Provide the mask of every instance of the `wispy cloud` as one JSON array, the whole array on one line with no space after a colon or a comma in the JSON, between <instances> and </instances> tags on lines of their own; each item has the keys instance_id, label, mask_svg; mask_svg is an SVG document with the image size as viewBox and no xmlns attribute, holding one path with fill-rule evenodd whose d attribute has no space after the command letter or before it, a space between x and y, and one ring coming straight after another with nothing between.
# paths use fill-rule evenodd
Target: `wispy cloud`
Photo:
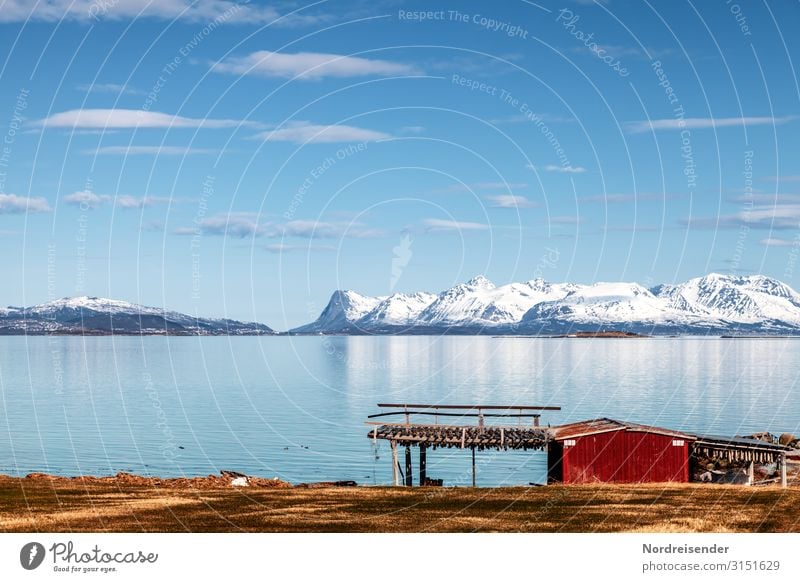
<instances>
[{"instance_id":1,"label":"wispy cloud","mask_svg":"<svg viewBox=\"0 0 800 582\"><path fill-rule=\"evenodd\" d=\"M482 231L489 230L489 225L481 223L461 221L441 219L426 219L421 222L427 232L467 231Z\"/></svg>"},{"instance_id":2,"label":"wispy cloud","mask_svg":"<svg viewBox=\"0 0 800 582\"><path fill-rule=\"evenodd\" d=\"M350 77L371 76L410 75L421 74L420 70L410 65L384 60L372 59L335 54L306 52L294 53L282 53L267 51L258 51L243 57L232 57L212 64L212 71L240 75L254 75L267 77L294 78L305 80L316 80L328 77L346 78Z\"/></svg>"},{"instance_id":3,"label":"wispy cloud","mask_svg":"<svg viewBox=\"0 0 800 582\"><path fill-rule=\"evenodd\" d=\"M671 197L670 195L651 193L609 193L611 194L584 196L579 198L579 202L595 203L602 204L619 204L635 202L650 201L655 201L667 199Z\"/></svg>"},{"instance_id":4,"label":"wispy cloud","mask_svg":"<svg viewBox=\"0 0 800 582\"><path fill-rule=\"evenodd\" d=\"M537 204L525 197L514 195L493 195L484 197L491 202L493 207L498 208L514 209L527 208L535 208Z\"/></svg>"},{"instance_id":5,"label":"wispy cloud","mask_svg":"<svg viewBox=\"0 0 800 582\"><path fill-rule=\"evenodd\" d=\"M759 244L770 247L800 247L800 240L795 238L796 239L770 238L766 238L759 240Z\"/></svg>"},{"instance_id":6,"label":"wispy cloud","mask_svg":"<svg viewBox=\"0 0 800 582\"><path fill-rule=\"evenodd\" d=\"M732 214L722 214L717 217L693 217L682 219L682 223L692 228L707 229L714 229L737 228L741 226L746 226L757 229L787 230L800 228L800 204L792 203L793 204L757 205Z\"/></svg>"},{"instance_id":7,"label":"wispy cloud","mask_svg":"<svg viewBox=\"0 0 800 582\"><path fill-rule=\"evenodd\" d=\"M306 122L293 122L282 128L265 131L256 135L253 139L262 139L266 141L283 142L289 142L297 144L312 143L327 143L364 142L390 138L389 134L378 131L346 125L319 125Z\"/></svg>"},{"instance_id":8,"label":"wispy cloud","mask_svg":"<svg viewBox=\"0 0 800 582\"><path fill-rule=\"evenodd\" d=\"M315 245L311 244L307 245L302 245L277 243L262 246L268 252L278 254L294 252L328 252L335 251L336 247L329 245Z\"/></svg>"},{"instance_id":9,"label":"wispy cloud","mask_svg":"<svg viewBox=\"0 0 800 582\"><path fill-rule=\"evenodd\" d=\"M661 230L661 227L650 225L608 225L601 228L607 232L623 232L627 233L650 232L657 232Z\"/></svg>"},{"instance_id":10,"label":"wispy cloud","mask_svg":"<svg viewBox=\"0 0 800 582\"><path fill-rule=\"evenodd\" d=\"M117 84L113 83L92 83L90 84L81 84L76 86L76 89L83 92L90 93L116 94L119 95L145 95L146 92L128 85Z\"/></svg>"},{"instance_id":11,"label":"wispy cloud","mask_svg":"<svg viewBox=\"0 0 800 582\"><path fill-rule=\"evenodd\" d=\"M131 109L77 109L54 114L49 117L33 122L38 126L45 128L118 129L149 128L232 128L246 125L253 126L253 122L231 119L191 118L157 112Z\"/></svg>"},{"instance_id":12,"label":"wispy cloud","mask_svg":"<svg viewBox=\"0 0 800 582\"><path fill-rule=\"evenodd\" d=\"M672 118L627 122L624 127L628 133L640 133L652 131L671 130L719 128L737 126L780 125L796 120L796 116L785 116L781 117L743 117L721 118L692 118L680 119Z\"/></svg>"},{"instance_id":13,"label":"wispy cloud","mask_svg":"<svg viewBox=\"0 0 800 582\"><path fill-rule=\"evenodd\" d=\"M70 205L93 209L113 204L122 209L138 209L155 205L169 202L171 198L154 196L146 196L140 197L128 195L123 195L113 196L102 194L98 194L87 190L75 192L64 197L64 202Z\"/></svg>"},{"instance_id":14,"label":"wispy cloud","mask_svg":"<svg viewBox=\"0 0 800 582\"><path fill-rule=\"evenodd\" d=\"M38 2L27 0L5 0L0 11L0 22L22 22L30 20L52 22L67 20L91 22L101 20L124 20L138 18L213 23L217 26L226 23L264 24L273 22L277 25L293 26L317 24L330 18L326 15L302 14L284 16L274 8L253 2L236 2L232 0L164 0L160 1L146 0L103 1L93 0L50 0Z\"/></svg>"},{"instance_id":15,"label":"wispy cloud","mask_svg":"<svg viewBox=\"0 0 800 582\"><path fill-rule=\"evenodd\" d=\"M183 156L188 155L211 154L219 153L219 149L205 148L199 148L176 146L104 146L93 150L84 150L85 154L100 155L178 155Z\"/></svg>"},{"instance_id":16,"label":"wispy cloud","mask_svg":"<svg viewBox=\"0 0 800 582\"><path fill-rule=\"evenodd\" d=\"M310 239L377 238L386 235L382 230L369 228L360 223L344 222L333 222L309 220L296 220L283 223L279 223L263 220L257 214L244 212L236 213L220 214L203 219L194 227L182 227L175 230L175 234L190 235L228 236L236 238L248 238L253 237L276 238L293 237Z\"/></svg>"},{"instance_id":17,"label":"wispy cloud","mask_svg":"<svg viewBox=\"0 0 800 582\"><path fill-rule=\"evenodd\" d=\"M588 170L581 166L565 165L546 165L543 169L548 172L564 173L573 174L584 173Z\"/></svg>"},{"instance_id":18,"label":"wispy cloud","mask_svg":"<svg viewBox=\"0 0 800 582\"><path fill-rule=\"evenodd\" d=\"M38 213L46 213L52 210L45 198L41 197L29 197L19 196L12 194L0 194L0 214L15 214Z\"/></svg>"},{"instance_id":19,"label":"wispy cloud","mask_svg":"<svg viewBox=\"0 0 800 582\"><path fill-rule=\"evenodd\" d=\"M488 182L475 182L466 184L458 183L452 184L444 188L434 190L435 193L454 193L484 191L503 191L510 192L514 190L520 190L528 187L527 183Z\"/></svg>"},{"instance_id":20,"label":"wispy cloud","mask_svg":"<svg viewBox=\"0 0 800 582\"><path fill-rule=\"evenodd\" d=\"M768 193L756 193L754 194L745 194L734 197L732 201L745 204L749 203L758 204L800 204L800 194L794 194L776 193L772 194Z\"/></svg>"},{"instance_id":21,"label":"wispy cloud","mask_svg":"<svg viewBox=\"0 0 800 582\"><path fill-rule=\"evenodd\" d=\"M564 215L562 216L552 216L547 218L546 221L547 223L561 225L575 225L584 223L586 221L584 219L574 215Z\"/></svg>"}]
</instances>

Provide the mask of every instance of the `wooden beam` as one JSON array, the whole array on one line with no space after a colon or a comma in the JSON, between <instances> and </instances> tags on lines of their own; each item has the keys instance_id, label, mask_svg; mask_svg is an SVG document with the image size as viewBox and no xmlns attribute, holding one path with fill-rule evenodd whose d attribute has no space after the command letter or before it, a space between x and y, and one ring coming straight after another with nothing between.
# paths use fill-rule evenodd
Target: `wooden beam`
<instances>
[{"instance_id":1,"label":"wooden beam","mask_svg":"<svg viewBox=\"0 0 800 582\"><path fill-rule=\"evenodd\" d=\"M406 445L405 450L405 485L409 487L413 486L412 464L411 447Z\"/></svg>"},{"instance_id":2,"label":"wooden beam","mask_svg":"<svg viewBox=\"0 0 800 582\"><path fill-rule=\"evenodd\" d=\"M475 449L473 446L471 450L472 452L472 488L476 487L476 462L475 458L476 456Z\"/></svg>"},{"instance_id":3,"label":"wooden beam","mask_svg":"<svg viewBox=\"0 0 800 582\"><path fill-rule=\"evenodd\" d=\"M419 450L419 482L420 486L424 486L427 478L426 467L426 445L420 445Z\"/></svg>"},{"instance_id":4,"label":"wooden beam","mask_svg":"<svg viewBox=\"0 0 800 582\"><path fill-rule=\"evenodd\" d=\"M787 474L786 457L786 453L782 453L780 461L780 471L781 487L786 488L787 486Z\"/></svg>"},{"instance_id":5,"label":"wooden beam","mask_svg":"<svg viewBox=\"0 0 800 582\"><path fill-rule=\"evenodd\" d=\"M394 486L399 486L399 474L398 472L399 464L397 448L397 443L393 440L391 441L392 457L393 479Z\"/></svg>"},{"instance_id":6,"label":"wooden beam","mask_svg":"<svg viewBox=\"0 0 800 582\"><path fill-rule=\"evenodd\" d=\"M398 404L380 403L376 406L383 408L414 408L437 409L481 410L549 410L554 411L561 410L561 407L555 406L526 406L504 405L459 405L433 404Z\"/></svg>"}]
</instances>

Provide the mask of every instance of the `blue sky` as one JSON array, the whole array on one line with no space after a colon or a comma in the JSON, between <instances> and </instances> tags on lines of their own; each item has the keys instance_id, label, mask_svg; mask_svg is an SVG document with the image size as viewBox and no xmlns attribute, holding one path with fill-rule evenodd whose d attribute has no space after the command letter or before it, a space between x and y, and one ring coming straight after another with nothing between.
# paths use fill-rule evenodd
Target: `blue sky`
<instances>
[{"instance_id":1,"label":"blue sky","mask_svg":"<svg viewBox=\"0 0 800 582\"><path fill-rule=\"evenodd\" d=\"M0 134L0 247L3 258L3 304L28 305L74 294L108 296L194 313L260 320L280 330L314 319L336 287L372 294L442 289L482 273L499 284L536 278L582 282L633 280L648 284L678 281L710 272L768 274L796 287L800 206L798 40L788 25L799 17L797 3L673 2L320 2L313 4L119 0L30 2L6 1L0 10Z\"/></svg>"}]
</instances>

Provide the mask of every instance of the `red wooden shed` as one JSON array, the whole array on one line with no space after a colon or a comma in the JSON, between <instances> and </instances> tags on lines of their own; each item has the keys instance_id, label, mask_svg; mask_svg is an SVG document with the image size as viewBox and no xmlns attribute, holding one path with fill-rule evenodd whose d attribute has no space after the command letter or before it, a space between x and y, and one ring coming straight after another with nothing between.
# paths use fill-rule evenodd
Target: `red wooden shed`
<instances>
[{"instance_id":1,"label":"red wooden shed","mask_svg":"<svg viewBox=\"0 0 800 582\"><path fill-rule=\"evenodd\" d=\"M690 443L696 440L695 436L668 429L602 418L553 427L553 439L548 445L548 480L552 482L575 483L607 482L614 483L668 482L689 482Z\"/></svg>"}]
</instances>

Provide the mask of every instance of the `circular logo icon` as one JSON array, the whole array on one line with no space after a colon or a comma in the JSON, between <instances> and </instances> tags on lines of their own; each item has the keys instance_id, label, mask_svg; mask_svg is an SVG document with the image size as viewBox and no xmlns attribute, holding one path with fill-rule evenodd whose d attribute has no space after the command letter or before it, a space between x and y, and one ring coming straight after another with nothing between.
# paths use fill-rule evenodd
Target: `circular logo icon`
<instances>
[{"instance_id":1,"label":"circular logo icon","mask_svg":"<svg viewBox=\"0 0 800 582\"><path fill-rule=\"evenodd\" d=\"M20 562L23 568L27 570L33 570L40 566L44 559L46 554L44 546L37 542L30 542L23 546L20 552Z\"/></svg>"}]
</instances>

